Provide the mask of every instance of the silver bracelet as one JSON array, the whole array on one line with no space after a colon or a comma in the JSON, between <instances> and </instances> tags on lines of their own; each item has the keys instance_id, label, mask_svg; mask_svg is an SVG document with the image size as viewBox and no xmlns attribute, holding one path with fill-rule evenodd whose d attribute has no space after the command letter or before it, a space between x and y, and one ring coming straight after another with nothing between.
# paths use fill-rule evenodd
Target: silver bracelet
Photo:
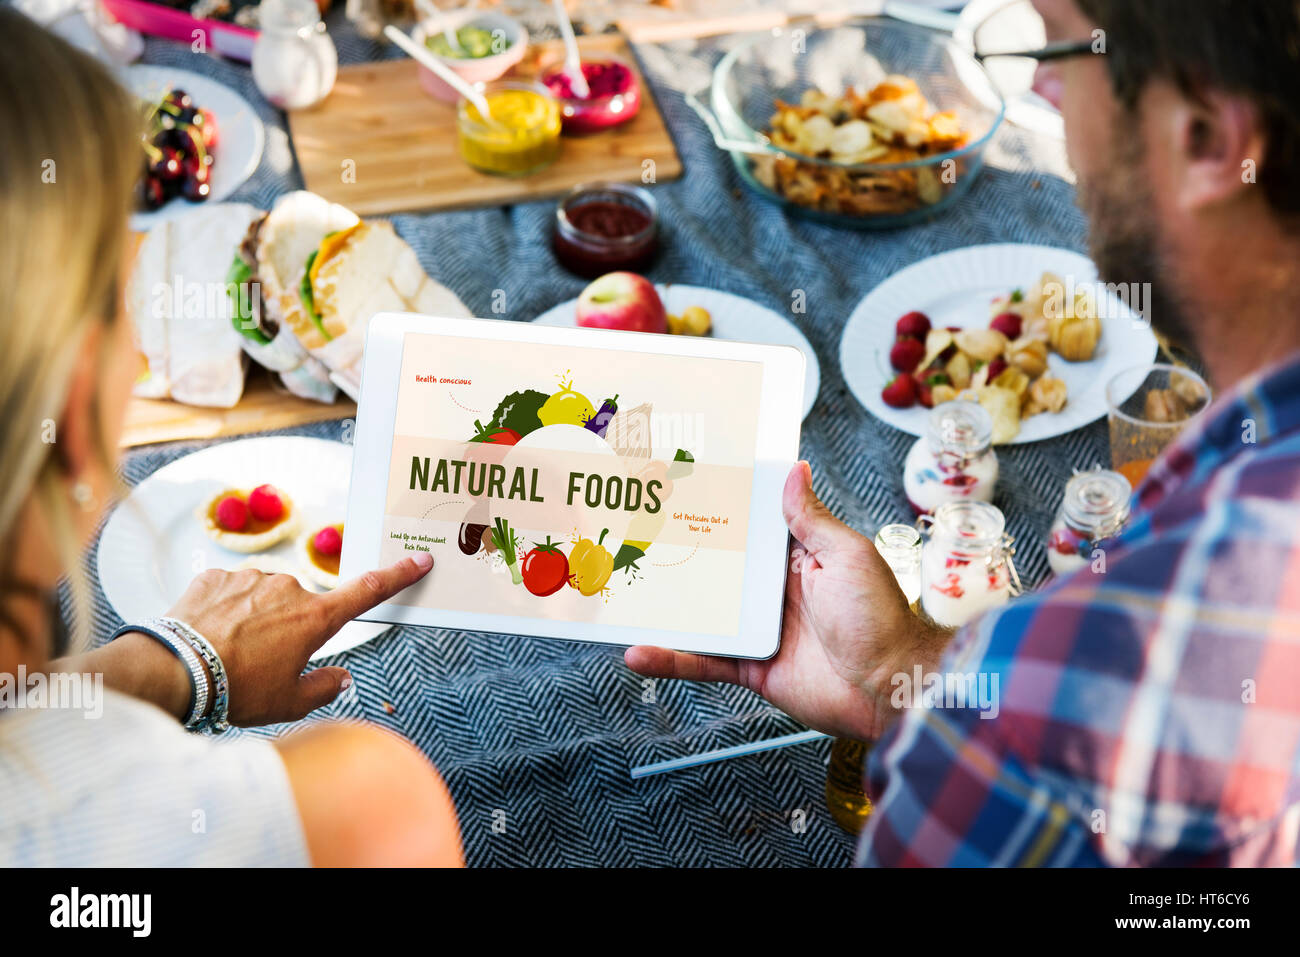
<instances>
[{"instance_id":1,"label":"silver bracelet","mask_svg":"<svg viewBox=\"0 0 1300 957\"><path fill-rule=\"evenodd\" d=\"M129 632L138 632L150 636L168 648L185 666L191 680L191 698L189 712L183 724L189 730L197 729L206 714L209 702L209 692L208 673L199 657L184 639L161 619L151 618L139 623L124 625L111 636L110 641Z\"/></svg>"},{"instance_id":2,"label":"silver bracelet","mask_svg":"<svg viewBox=\"0 0 1300 957\"><path fill-rule=\"evenodd\" d=\"M229 698L228 678L223 662L209 641L187 623L170 617L162 617L160 621L179 633L198 656L202 658L211 672L215 695L210 713L200 724L199 728L205 728L218 735L231 729L228 718Z\"/></svg>"}]
</instances>

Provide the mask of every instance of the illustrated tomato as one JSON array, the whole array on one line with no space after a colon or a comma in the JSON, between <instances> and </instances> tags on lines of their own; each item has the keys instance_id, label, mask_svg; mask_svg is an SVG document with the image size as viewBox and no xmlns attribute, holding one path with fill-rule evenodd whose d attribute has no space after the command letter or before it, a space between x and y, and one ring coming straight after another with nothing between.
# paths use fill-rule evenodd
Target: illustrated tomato
<instances>
[{"instance_id":1,"label":"illustrated tomato","mask_svg":"<svg viewBox=\"0 0 1300 957\"><path fill-rule=\"evenodd\" d=\"M519 442L521 435L515 430L501 426L483 426L479 420L475 420L476 434L468 441L482 443L512 446Z\"/></svg>"},{"instance_id":2,"label":"illustrated tomato","mask_svg":"<svg viewBox=\"0 0 1300 957\"><path fill-rule=\"evenodd\" d=\"M523 582L528 591L537 596L543 597L556 593L569 579L569 562L565 555L548 535L546 543L535 543L535 547L525 555L522 564L522 572Z\"/></svg>"}]
</instances>

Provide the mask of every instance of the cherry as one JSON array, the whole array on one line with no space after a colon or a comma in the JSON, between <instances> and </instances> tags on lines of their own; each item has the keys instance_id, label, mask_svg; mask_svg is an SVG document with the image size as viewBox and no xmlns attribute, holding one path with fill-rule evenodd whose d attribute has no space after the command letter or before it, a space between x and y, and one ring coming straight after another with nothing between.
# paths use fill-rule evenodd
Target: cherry
<instances>
[{"instance_id":1,"label":"cherry","mask_svg":"<svg viewBox=\"0 0 1300 957\"><path fill-rule=\"evenodd\" d=\"M178 179L182 173L184 157L180 151L171 147L163 147L159 156L150 163L149 172L154 176L165 181Z\"/></svg>"},{"instance_id":2,"label":"cherry","mask_svg":"<svg viewBox=\"0 0 1300 957\"><path fill-rule=\"evenodd\" d=\"M195 127L200 131L205 148L210 151L216 147L218 139L218 129L215 117L208 109L200 109L193 122Z\"/></svg>"},{"instance_id":3,"label":"cherry","mask_svg":"<svg viewBox=\"0 0 1300 957\"><path fill-rule=\"evenodd\" d=\"M142 184L143 202L147 210L154 210L159 208L168 200L167 191L162 181L155 176L149 175L144 179Z\"/></svg>"},{"instance_id":4,"label":"cherry","mask_svg":"<svg viewBox=\"0 0 1300 957\"><path fill-rule=\"evenodd\" d=\"M183 181L181 192L186 199L193 202L199 202L207 199L211 192L211 187L207 177L186 177Z\"/></svg>"}]
</instances>

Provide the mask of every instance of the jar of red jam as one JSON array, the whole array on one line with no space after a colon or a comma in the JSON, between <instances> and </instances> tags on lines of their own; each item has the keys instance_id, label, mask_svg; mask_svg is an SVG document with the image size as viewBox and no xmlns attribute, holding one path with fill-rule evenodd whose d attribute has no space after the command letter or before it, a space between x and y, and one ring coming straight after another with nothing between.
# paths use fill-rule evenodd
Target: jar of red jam
<instances>
[{"instance_id":1,"label":"jar of red jam","mask_svg":"<svg viewBox=\"0 0 1300 957\"><path fill-rule=\"evenodd\" d=\"M657 251L658 214L655 201L645 189L624 184L595 183L577 186L561 200L557 207L554 237L554 249L557 259L569 271L586 278L594 278L612 271L644 272L650 265Z\"/></svg>"},{"instance_id":2,"label":"jar of red jam","mask_svg":"<svg viewBox=\"0 0 1300 957\"><path fill-rule=\"evenodd\" d=\"M539 68L540 81L561 104L564 133L580 135L597 132L629 121L639 113L641 101L640 85L635 72L627 62L611 54L584 54L581 63L582 72L589 88L589 97L579 98L574 91L572 78L565 71L565 61L562 54L542 63Z\"/></svg>"}]
</instances>

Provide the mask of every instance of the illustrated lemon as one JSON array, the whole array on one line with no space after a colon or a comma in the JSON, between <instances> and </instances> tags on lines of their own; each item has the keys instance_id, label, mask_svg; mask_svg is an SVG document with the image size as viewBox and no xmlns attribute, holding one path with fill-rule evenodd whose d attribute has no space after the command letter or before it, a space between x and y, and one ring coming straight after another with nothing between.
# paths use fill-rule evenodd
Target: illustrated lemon
<instances>
[{"instance_id":1,"label":"illustrated lemon","mask_svg":"<svg viewBox=\"0 0 1300 957\"><path fill-rule=\"evenodd\" d=\"M543 426L560 425L571 425L582 426L595 415L595 410L590 400L586 396L566 387L549 397L538 411L538 417Z\"/></svg>"}]
</instances>

